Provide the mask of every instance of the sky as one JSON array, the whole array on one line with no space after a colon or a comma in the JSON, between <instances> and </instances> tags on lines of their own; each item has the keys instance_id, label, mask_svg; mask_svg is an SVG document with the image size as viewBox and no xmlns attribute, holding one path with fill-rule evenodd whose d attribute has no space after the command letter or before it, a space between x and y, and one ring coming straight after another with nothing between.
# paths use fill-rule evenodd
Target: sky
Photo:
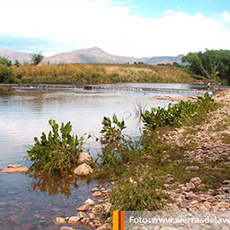
<instances>
[{"instance_id":1,"label":"sky","mask_svg":"<svg viewBox=\"0 0 230 230\"><path fill-rule=\"evenodd\" d=\"M180 54L186 55L188 52L203 51L206 49L230 49L230 0L224 0L123 0L125 1L117 0L0 0L0 49L9 49L28 52L43 51L44 56L51 56L58 53L94 47L98 47L110 54L116 55L140 57L165 56L176 56Z\"/></svg>"}]
</instances>

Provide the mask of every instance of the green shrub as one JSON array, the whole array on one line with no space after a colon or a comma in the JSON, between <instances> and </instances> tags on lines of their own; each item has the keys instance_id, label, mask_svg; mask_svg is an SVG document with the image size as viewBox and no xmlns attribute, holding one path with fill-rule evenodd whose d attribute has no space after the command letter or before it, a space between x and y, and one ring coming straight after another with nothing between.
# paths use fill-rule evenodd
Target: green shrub
<instances>
[{"instance_id":1,"label":"green shrub","mask_svg":"<svg viewBox=\"0 0 230 230\"><path fill-rule=\"evenodd\" d=\"M9 83L13 83L12 81L13 77L13 73L11 68L6 66L0 65L0 83L4 82Z\"/></svg>"},{"instance_id":2,"label":"green shrub","mask_svg":"<svg viewBox=\"0 0 230 230\"><path fill-rule=\"evenodd\" d=\"M118 141L123 140L125 136L128 136L122 134L122 131L126 128L124 120L123 119L120 123L118 120L116 115L114 113L113 115L112 122L111 119L108 117L104 117L103 120L102 125L103 123L103 127L101 131L102 135L102 140L101 138L102 143L110 143ZM112 127L112 123L114 124Z\"/></svg>"},{"instance_id":3,"label":"green shrub","mask_svg":"<svg viewBox=\"0 0 230 230\"><path fill-rule=\"evenodd\" d=\"M101 171L100 177L107 177L109 172L110 173L114 175L121 175L124 170L124 166L129 160L129 155L131 152L132 147L132 143L130 138L127 134L123 134L122 131L126 128L125 123L123 120L119 122L116 115L114 113L113 116L112 121L109 117L104 117L102 124L103 124L103 127L101 131L102 135L101 140L102 146L102 150L100 155L99 153L99 158L98 167L100 168L104 168Z\"/></svg>"},{"instance_id":4,"label":"green shrub","mask_svg":"<svg viewBox=\"0 0 230 230\"><path fill-rule=\"evenodd\" d=\"M27 160L34 162L33 167L35 169L49 172L50 174L59 173L70 170L77 165L77 161L79 153L82 152L83 136L79 140L77 136L71 136L70 133L72 130L72 126L70 122L65 125L62 123L60 130L61 136L59 133L59 125L55 121L51 119L49 123L52 127L52 131L49 132L48 137L43 131L40 142L37 137L34 138L35 144L31 149L27 151L28 155Z\"/></svg>"},{"instance_id":5,"label":"green shrub","mask_svg":"<svg viewBox=\"0 0 230 230\"><path fill-rule=\"evenodd\" d=\"M168 109L160 108L159 106L156 110L156 108L152 108L151 111L146 110L144 114L141 115L142 120L144 123L145 128L154 131L156 128L166 126L179 126L190 119L198 116L199 115L206 114L202 112L209 112L209 111L214 103L214 100L209 95L207 91L204 96L205 97L198 97L198 101L194 103L193 104L191 100L185 101L187 102L181 101L176 104L172 105L171 102L168 106Z\"/></svg>"}]
</instances>

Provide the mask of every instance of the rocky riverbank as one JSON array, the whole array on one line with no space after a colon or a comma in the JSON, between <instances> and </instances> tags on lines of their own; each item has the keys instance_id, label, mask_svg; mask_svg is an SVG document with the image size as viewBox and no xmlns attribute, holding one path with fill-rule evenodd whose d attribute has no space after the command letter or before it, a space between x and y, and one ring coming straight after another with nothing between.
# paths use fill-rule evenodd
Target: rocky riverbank
<instances>
[{"instance_id":1,"label":"rocky riverbank","mask_svg":"<svg viewBox=\"0 0 230 230\"><path fill-rule=\"evenodd\" d=\"M161 190L172 198L173 202L165 206L164 211L183 212L226 212L230 211L230 175L229 173L230 163L230 90L220 90L214 98L218 105L218 109L208 114L207 120L199 124L191 126L183 126L167 132L160 137L164 143L171 147L171 150L179 148L183 150L183 156L174 161L180 163L186 161L184 168L181 168L180 174L190 175L189 179L185 183L181 183L180 177L170 174L164 175L164 184ZM114 182L106 187L99 187L92 189L92 197L84 202L81 207L77 207L78 215L70 217L60 217L56 218L56 223L69 223L66 227L62 226L60 230L69 230L78 229L79 224L83 224L94 229L112 229L112 205L110 196ZM153 228L159 230L167 229L162 225L158 225ZM189 229L187 224L172 229ZM127 183L134 184L138 184L131 178ZM196 101L197 97L189 98Z\"/></svg>"},{"instance_id":2,"label":"rocky riverbank","mask_svg":"<svg viewBox=\"0 0 230 230\"><path fill-rule=\"evenodd\" d=\"M230 167L230 90L226 90L219 92L219 93L214 100L222 105L215 111L209 114L209 120L201 126L199 125L192 127L182 127L164 135L165 141L169 144L176 144L181 147L183 147L188 144L194 148L188 149L184 154L184 158L188 159L191 162L196 162L200 165L194 165L186 168L183 170L191 171L195 171L199 172L201 168L207 169L207 173L210 166L210 161L219 165L215 167L215 170L221 170L221 167ZM217 189L209 189L205 192L195 192L196 188L208 187L208 184L204 184L200 177L192 178L188 184L181 184L177 182L165 185L166 190L176 202L171 207L172 210L207 211L230 211L230 174L222 181L222 185L219 185ZM174 181L174 178L168 175L167 181Z\"/></svg>"}]
</instances>

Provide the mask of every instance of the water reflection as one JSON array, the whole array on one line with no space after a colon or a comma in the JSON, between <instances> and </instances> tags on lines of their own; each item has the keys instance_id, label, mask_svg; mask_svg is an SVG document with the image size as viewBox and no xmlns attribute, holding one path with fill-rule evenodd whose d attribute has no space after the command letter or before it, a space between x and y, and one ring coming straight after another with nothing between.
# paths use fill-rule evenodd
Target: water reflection
<instances>
[{"instance_id":1,"label":"water reflection","mask_svg":"<svg viewBox=\"0 0 230 230\"><path fill-rule=\"evenodd\" d=\"M64 174L57 176L50 176L46 173L36 172L31 172L26 175L31 178L31 184L29 188L30 191L34 191L37 193L44 193L50 195L48 196L53 196L59 194L63 195L69 198L71 196L71 192L73 188L76 189L80 186L76 183L80 180L75 175L71 174ZM80 179L82 183L83 182L89 185L90 184L90 180L89 178Z\"/></svg>"}]
</instances>

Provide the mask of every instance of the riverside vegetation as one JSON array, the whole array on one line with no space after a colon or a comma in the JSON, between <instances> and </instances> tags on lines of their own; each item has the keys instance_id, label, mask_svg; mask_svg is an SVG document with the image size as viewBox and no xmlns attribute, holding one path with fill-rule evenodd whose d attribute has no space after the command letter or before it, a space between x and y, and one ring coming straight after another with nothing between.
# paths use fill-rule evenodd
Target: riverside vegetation
<instances>
[{"instance_id":1,"label":"riverside vegetation","mask_svg":"<svg viewBox=\"0 0 230 230\"><path fill-rule=\"evenodd\" d=\"M124 121L119 121L114 113L112 120L105 116L102 123L101 137L102 149L94 164L94 177L98 179L113 181L117 181L117 185L112 191L110 198L112 205L112 210L157 210L161 209L166 205L173 202L170 196L164 192L164 184L169 174L181 183L186 183L199 173L187 171L183 169L189 166L199 165L200 171L199 175L204 182L208 182L206 186L201 188L203 190L214 188L230 173L228 168L225 167L221 173L214 170L210 170L208 176L205 171L201 164L194 161L190 161L183 156L187 150L195 148L194 143L189 143L182 147L174 143L169 144L165 142L164 135L182 126L190 126L201 125L209 117L209 113L217 109L220 106L206 93L203 97L199 97L195 103L190 100L185 102L181 100L178 104L170 105L167 109L159 108L144 112L140 115L145 127L140 138L134 140L122 133L126 127ZM67 171L73 168L76 164L78 155L82 150L82 143L83 139L78 140L77 137L70 136L71 128L70 122L65 125L62 123L61 130L62 136L60 137L58 133L58 126L52 119L49 122L53 130L53 135L50 131L48 137L43 133L40 141L35 137L35 145L28 152L29 156L29 160L34 161L34 169L42 169L53 173ZM218 163L209 162L210 168L221 167ZM225 135L224 140L228 140Z\"/></svg>"},{"instance_id":2,"label":"riverside vegetation","mask_svg":"<svg viewBox=\"0 0 230 230\"><path fill-rule=\"evenodd\" d=\"M127 64L64 64L62 63L53 65L45 64L40 64L44 57L41 50L31 54L31 60L32 64L24 63L23 65L17 60L13 63L6 57L0 57L0 83L45 84L76 84L80 85L93 84L103 84L129 82L154 83L159 82L164 83L190 83L195 82L195 79L199 79L205 82L211 82L214 84L219 84L226 85L230 83L230 78L229 71L230 67L229 63L230 57L230 50L207 50L204 52L191 52L182 58L183 66L176 62L172 64L168 63L167 64L149 65L143 63Z\"/></svg>"},{"instance_id":3,"label":"riverside vegetation","mask_svg":"<svg viewBox=\"0 0 230 230\"><path fill-rule=\"evenodd\" d=\"M32 169L36 170L40 170L52 174L62 173L68 171L74 167L77 163L76 159L78 159L79 153L82 153L83 137L79 138L76 136L71 136L70 134L72 130L72 126L69 121L65 126L63 122L61 125L60 132L59 134L59 125L52 119L48 121L52 128L52 131L49 132L48 136L43 132L40 141L36 136L34 139L35 143L33 147L28 151L28 157L25 159L34 162Z\"/></svg>"},{"instance_id":4,"label":"riverside vegetation","mask_svg":"<svg viewBox=\"0 0 230 230\"><path fill-rule=\"evenodd\" d=\"M34 84L75 84L79 85L96 84L123 83L155 83L159 82L182 83L191 83L195 80L186 72L184 68L180 68L173 66L159 66L140 64L69 64L47 65L18 65L5 66L0 63L0 83Z\"/></svg>"},{"instance_id":5,"label":"riverside vegetation","mask_svg":"<svg viewBox=\"0 0 230 230\"><path fill-rule=\"evenodd\" d=\"M118 185L113 191L111 197L111 201L113 205L113 210L157 210L161 209L168 203L172 201L169 195L163 191L166 175L170 174L176 177L181 183L185 183L194 176L194 173L184 172L184 167L195 164L183 159L183 155L187 148L191 148L194 146L187 146L184 148L167 144L163 140L162 136L171 130L179 127L182 125L195 125L203 122L208 115L209 112L215 110L218 106L208 94L207 92L204 97L199 97L196 103L192 103L190 100L186 102L182 101L174 105L169 105L168 109L161 108L155 109L154 107L151 111L146 111L141 115L145 128L145 130L139 140L133 141L129 138L128 139L124 136L111 142L104 143L100 157L97 174L99 178L105 178L118 181ZM122 131L115 120L114 125L117 129L117 133ZM213 183L216 184L216 177Z\"/></svg>"}]
</instances>

